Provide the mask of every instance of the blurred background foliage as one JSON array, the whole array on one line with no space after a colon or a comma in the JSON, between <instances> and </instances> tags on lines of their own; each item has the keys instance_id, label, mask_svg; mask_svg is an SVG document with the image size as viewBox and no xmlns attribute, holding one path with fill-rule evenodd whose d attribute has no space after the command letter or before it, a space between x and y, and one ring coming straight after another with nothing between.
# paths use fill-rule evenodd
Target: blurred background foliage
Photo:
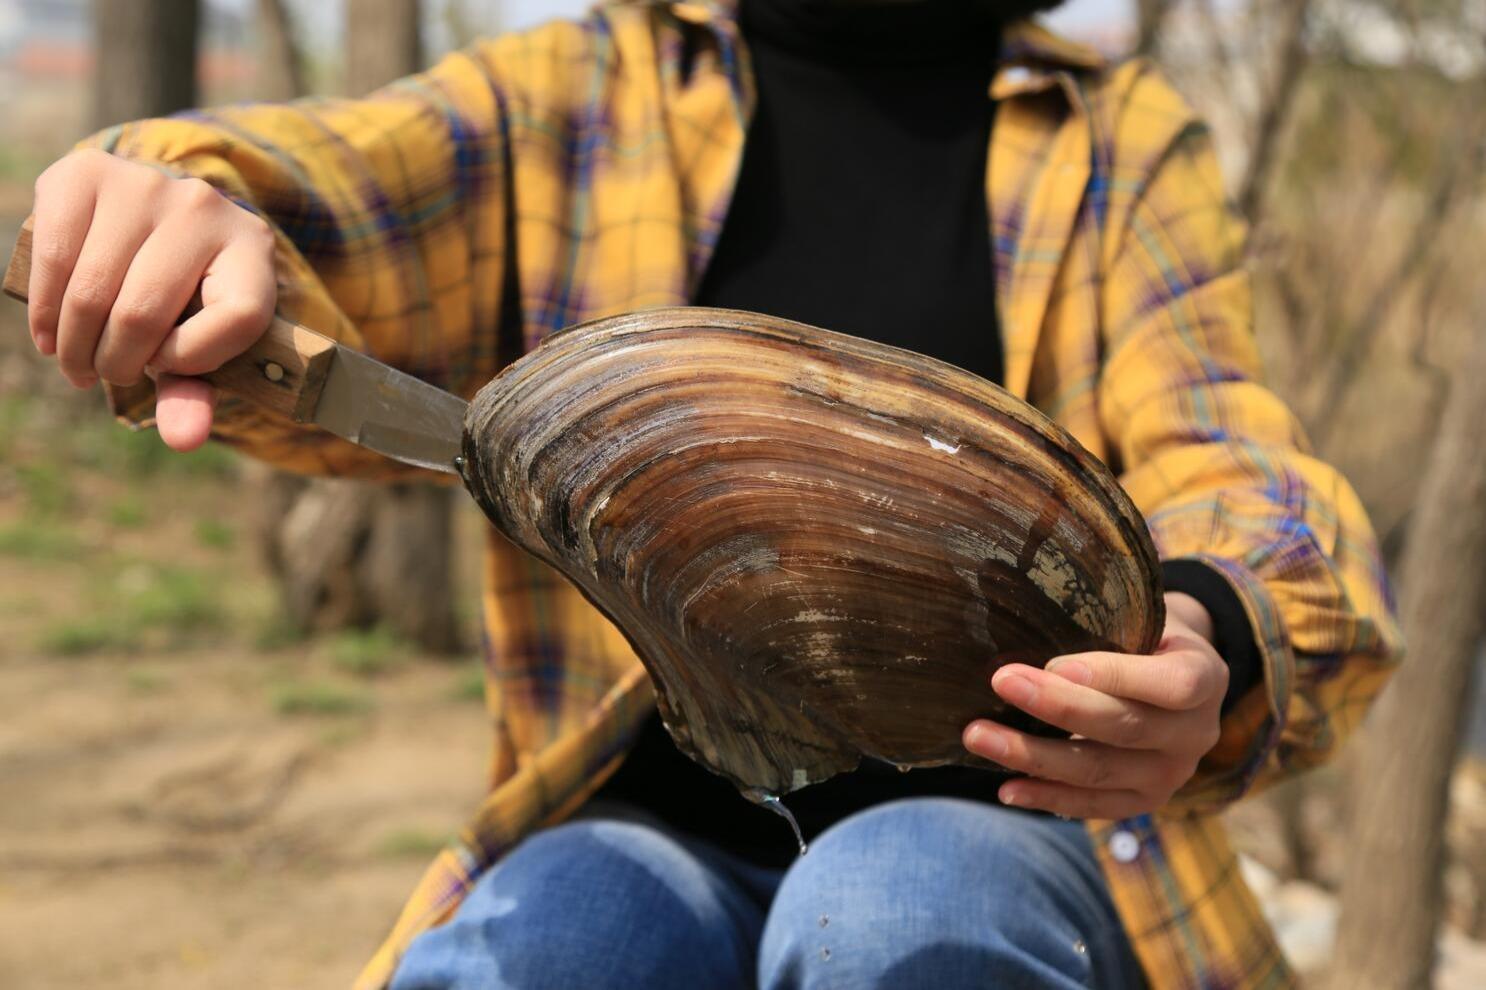
<instances>
[{"instance_id":1,"label":"blurred background foliage","mask_svg":"<svg viewBox=\"0 0 1486 990\"><path fill-rule=\"evenodd\" d=\"M0 986L341 986L371 949L425 861L480 796L488 732L477 649L479 521L462 501L394 506L444 533L448 642L427 639L428 619L388 613L350 554L325 573L295 574L273 550L276 513L315 494L211 447L185 458L169 453L152 433L128 434L106 419L97 394L76 394L30 352L19 306L0 305L0 792ZM1257 334L1272 383L1298 411L1322 456L1343 466L1370 509L1392 565L1402 567L1435 479L1444 477L1436 456L1452 397L1482 386L1461 373L1481 341L1486 295L1482 178L1486 170L1486 0L1075 0L1054 23L1111 55L1154 58L1212 124L1234 204L1251 222ZM1351 986L1486 986L1486 707L1467 677L1479 660L1480 626L1458 625L1451 643L1410 658L1421 686L1395 685L1399 701L1340 762L1230 812L1249 872L1293 959L1312 981ZM190 104L359 92L479 36L583 9L582 0L128 0L0 0L0 241L28 211L34 175L110 112L100 80L122 56L93 41L108 17L155 4L178 30L184 7L196 18L194 70L154 97ZM1389 973L1354 947L1350 961L1332 958L1343 891L1386 859L1424 885L1351 892L1352 901L1381 900L1397 925L1422 931L1425 961L1354 909L1342 926L1412 966ZM1458 588L1481 613L1479 530L1466 527L1408 569L1415 587ZM1363 836L1391 759L1421 785L1415 804L1439 808ZM318 614L294 611L305 582L314 583ZM357 547L390 517L367 508Z\"/></svg>"}]
</instances>

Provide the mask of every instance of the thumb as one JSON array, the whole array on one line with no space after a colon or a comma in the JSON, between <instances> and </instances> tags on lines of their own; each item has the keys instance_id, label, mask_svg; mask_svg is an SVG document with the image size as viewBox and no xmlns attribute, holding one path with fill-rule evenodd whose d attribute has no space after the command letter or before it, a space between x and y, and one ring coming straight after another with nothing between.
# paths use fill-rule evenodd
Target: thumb
<instances>
[{"instance_id":1,"label":"thumb","mask_svg":"<svg viewBox=\"0 0 1486 990\"><path fill-rule=\"evenodd\" d=\"M217 395L212 385L202 379L161 373L157 377L156 421L159 434L166 445L179 452L188 452L199 448L209 437Z\"/></svg>"}]
</instances>

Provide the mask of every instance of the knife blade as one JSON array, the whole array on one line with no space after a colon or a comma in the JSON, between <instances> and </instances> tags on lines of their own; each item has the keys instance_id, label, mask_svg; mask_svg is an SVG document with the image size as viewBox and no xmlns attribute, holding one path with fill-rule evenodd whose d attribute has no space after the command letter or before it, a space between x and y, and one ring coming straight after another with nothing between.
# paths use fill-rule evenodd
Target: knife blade
<instances>
[{"instance_id":1,"label":"knife blade","mask_svg":"<svg viewBox=\"0 0 1486 990\"><path fill-rule=\"evenodd\" d=\"M462 444L464 416L469 404L452 394L337 343L311 420L315 425L363 447L411 465L456 474Z\"/></svg>"},{"instance_id":2,"label":"knife blade","mask_svg":"<svg viewBox=\"0 0 1486 990\"><path fill-rule=\"evenodd\" d=\"M457 475L467 401L301 326L276 316L263 336L248 351L202 377L222 391L300 422L317 426L358 445L407 464ZM32 243L31 219L21 229L3 281L3 292L23 302L27 301Z\"/></svg>"}]
</instances>

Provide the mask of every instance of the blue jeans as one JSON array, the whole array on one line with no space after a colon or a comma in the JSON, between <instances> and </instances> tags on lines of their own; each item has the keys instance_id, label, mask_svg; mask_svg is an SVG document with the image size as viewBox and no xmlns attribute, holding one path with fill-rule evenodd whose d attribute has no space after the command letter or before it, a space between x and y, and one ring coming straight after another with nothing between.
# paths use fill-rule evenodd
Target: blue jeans
<instances>
[{"instance_id":1,"label":"blue jeans","mask_svg":"<svg viewBox=\"0 0 1486 990\"><path fill-rule=\"evenodd\" d=\"M820 835L786 871L755 867L699 841L633 820L594 819L571 822L530 837L479 881L451 920L413 941L392 982L393 990L572 990L579 988L670 990L741 990L745 988L844 988L848 990L999 988L1139 987L1142 979L1082 825L962 800L919 797L880 805L845 819Z\"/></svg>"}]
</instances>

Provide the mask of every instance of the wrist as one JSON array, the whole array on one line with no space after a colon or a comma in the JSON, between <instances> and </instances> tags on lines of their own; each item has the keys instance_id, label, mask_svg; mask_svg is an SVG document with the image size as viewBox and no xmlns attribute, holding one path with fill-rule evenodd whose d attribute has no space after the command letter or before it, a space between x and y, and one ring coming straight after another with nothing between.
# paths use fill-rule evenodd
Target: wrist
<instances>
[{"instance_id":1,"label":"wrist","mask_svg":"<svg viewBox=\"0 0 1486 990\"><path fill-rule=\"evenodd\" d=\"M1229 669L1230 678L1222 709L1225 713L1263 682L1265 675L1264 661L1249 614L1234 582L1234 575L1243 570L1200 558L1179 558L1162 562L1162 570L1165 587L1170 590L1165 598L1175 620L1185 622L1191 610L1180 598L1191 597L1206 611L1210 625L1210 642Z\"/></svg>"}]
</instances>

